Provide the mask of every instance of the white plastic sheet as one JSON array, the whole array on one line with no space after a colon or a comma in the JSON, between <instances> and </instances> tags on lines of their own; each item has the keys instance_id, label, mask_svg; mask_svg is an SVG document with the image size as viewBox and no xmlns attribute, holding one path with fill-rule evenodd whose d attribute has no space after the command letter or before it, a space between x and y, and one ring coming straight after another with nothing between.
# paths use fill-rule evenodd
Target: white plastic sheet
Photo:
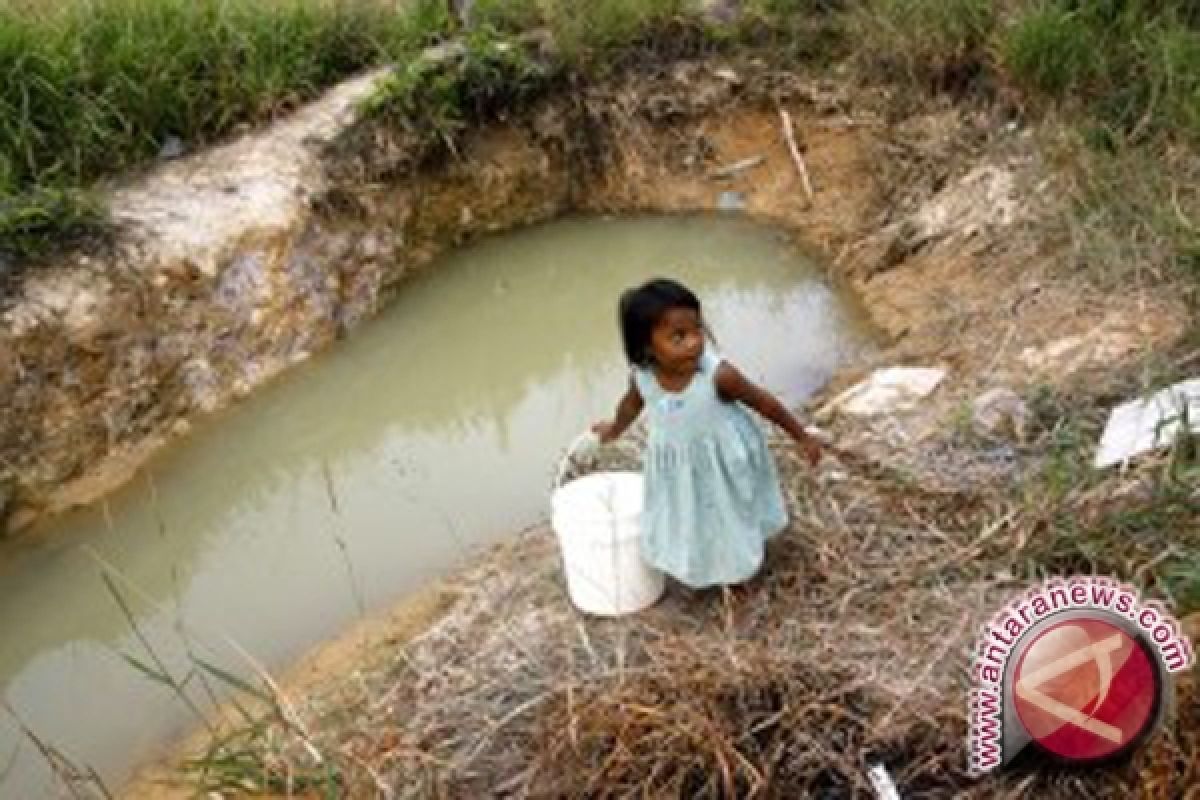
<instances>
[{"instance_id":1,"label":"white plastic sheet","mask_svg":"<svg viewBox=\"0 0 1200 800\"><path fill-rule=\"evenodd\" d=\"M880 414L907 410L915 407L920 400L930 394L945 377L946 370L939 368L905 367L891 367L874 371L868 379L843 392L829 404L829 410L851 414L864 415Z\"/></svg>"},{"instance_id":2,"label":"white plastic sheet","mask_svg":"<svg viewBox=\"0 0 1200 800\"><path fill-rule=\"evenodd\" d=\"M1094 460L1094 467L1102 468L1126 461L1136 455L1171 444L1181 431L1185 418L1191 431L1200 433L1200 379L1191 379L1164 389L1147 398L1142 398L1122 404L1111 412Z\"/></svg>"}]
</instances>

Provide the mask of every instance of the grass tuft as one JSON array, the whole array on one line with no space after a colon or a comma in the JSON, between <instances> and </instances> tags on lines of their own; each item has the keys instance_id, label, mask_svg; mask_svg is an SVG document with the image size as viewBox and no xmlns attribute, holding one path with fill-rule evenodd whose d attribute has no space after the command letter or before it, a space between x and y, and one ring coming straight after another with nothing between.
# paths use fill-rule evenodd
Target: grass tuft
<instances>
[{"instance_id":1,"label":"grass tuft","mask_svg":"<svg viewBox=\"0 0 1200 800\"><path fill-rule=\"evenodd\" d=\"M562 53L569 62L594 68L613 56L617 50L627 49L688 14L690 4L685 0L595 0L582 4L567 0L545 0L545 11L547 22Z\"/></svg>"},{"instance_id":2,"label":"grass tuft","mask_svg":"<svg viewBox=\"0 0 1200 800\"><path fill-rule=\"evenodd\" d=\"M1002 40L1004 62L1017 78L1033 89L1048 94L1059 96L1086 83L1097 68L1097 43L1094 39L1093 32L1078 12L1055 6L1048 6L1034 10L1018 19Z\"/></svg>"},{"instance_id":3,"label":"grass tuft","mask_svg":"<svg viewBox=\"0 0 1200 800\"><path fill-rule=\"evenodd\" d=\"M1003 34L999 46L1004 67L1019 87L1056 100L1073 100L1093 119L1135 138L1156 133L1200 143L1200 12L1190 0L1138 0L1080 3L1069 0L1055 0L1023 10Z\"/></svg>"},{"instance_id":4,"label":"grass tuft","mask_svg":"<svg viewBox=\"0 0 1200 800\"><path fill-rule=\"evenodd\" d=\"M864 44L859 48L859 58L867 67L890 74L897 69L913 83L940 89L964 90L971 87L982 72L986 61L985 46L996 22L996 8L992 0L869 0L851 11L850 23L856 39Z\"/></svg>"},{"instance_id":5,"label":"grass tuft","mask_svg":"<svg viewBox=\"0 0 1200 800\"><path fill-rule=\"evenodd\" d=\"M473 30L464 37L461 52L451 53L444 59L418 59L398 69L383 81L363 108L368 115L383 118L408 129L427 145L454 151L458 135L472 124L488 121L502 112L519 108L548 88L557 75L556 66L534 57L528 49L498 35L489 26Z\"/></svg>"}]
</instances>

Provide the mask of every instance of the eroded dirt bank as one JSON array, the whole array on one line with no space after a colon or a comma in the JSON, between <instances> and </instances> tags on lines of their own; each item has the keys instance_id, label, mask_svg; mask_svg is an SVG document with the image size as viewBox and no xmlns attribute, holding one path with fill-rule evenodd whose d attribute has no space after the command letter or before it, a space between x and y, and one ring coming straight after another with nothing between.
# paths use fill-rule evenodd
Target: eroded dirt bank
<instances>
[{"instance_id":1,"label":"eroded dirt bank","mask_svg":"<svg viewBox=\"0 0 1200 800\"><path fill-rule=\"evenodd\" d=\"M393 287L440 252L475 236L550 218L566 211L691 211L733 207L778 223L829 262L834 278L856 290L873 319L897 344L884 358L927 359L952 367L950 384L927 414L933 419L990 383L1019 387L1152 350L1177 336L1185 323L1184 309L1149 291L1118 297L1098 292L1061 263L1071 254L1055 230L1064 202L1032 135L992 113L945 107L896 118L886 94L743 63L679 63L656 73L545 100L522 115L466 135L454 153L429 161L409 136L381 124L358 121L355 106L379 76L352 81L273 129L163 167L114 193L114 215L124 228L113 249L28 273L0 316L0 390L9 399L0 438L0 505L12 532L42 516L92 500L124 481L166 440L187 430L190 420L224 405L333 342L372 314ZM786 143L779 110L790 112L812 195Z\"/></svg>"}]
</instances>

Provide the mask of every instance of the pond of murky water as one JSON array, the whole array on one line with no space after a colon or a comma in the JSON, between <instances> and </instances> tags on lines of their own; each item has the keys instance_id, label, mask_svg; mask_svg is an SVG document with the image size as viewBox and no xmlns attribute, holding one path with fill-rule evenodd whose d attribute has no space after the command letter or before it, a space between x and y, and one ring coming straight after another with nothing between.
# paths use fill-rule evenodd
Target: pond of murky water
<instances>
[{"instance_id":1,"label":"pond of murky water","mask_svg":"<svg viewBox=\"0 0 1200 800\"><path fill-rule=\"evenodd\" d=\"M802 400L871 341L860 316L832 290L813 263L778 233L740 217L573 218L490 239L455 252L407 284L383 314L326 354L209 421L103 504L57 519L40 535L0 550L0 693L25 726L79 765L93 765L112 787L194 721L180 700L129 663L125 655L154 666L139 635L180 679L197 657L236 665L231 640L269 666L280 666L366 613L383 608L460 563L475 548L548 517L548 489L560 450L591 421L609 415L627 378L614 316L621 289L659 274L678 278L698 292L722 354L792 404ZM35 798L54 794L45 761L11 716L0 711L0 797Z\"/></svg>"}]
</instances>

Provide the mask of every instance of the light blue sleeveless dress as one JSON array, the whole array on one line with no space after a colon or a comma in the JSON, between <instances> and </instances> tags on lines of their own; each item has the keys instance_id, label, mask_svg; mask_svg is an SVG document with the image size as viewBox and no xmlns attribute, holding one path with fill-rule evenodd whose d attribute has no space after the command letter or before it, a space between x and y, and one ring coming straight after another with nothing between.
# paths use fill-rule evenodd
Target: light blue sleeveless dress
<instances>
[{"instance_id":1,"label":"light blue sleeveless dress","mask_svg":"<svg viewBox=\"0 0 1200 800\"><path fill-rule=\"evenodd\" d=\"M644 458L644 496L641 549L644 560L692 588L740 583L752 577L762 565L765 540L787 527L787 515L774 463L762 431L751 412L738 403L725 402L719 397L715 380L720 357L707 347L698 370L687 387L679 392L664 391L651 369L633 368L634 380L648 413L649 435Z\"/></svg>"}]
</instances>

